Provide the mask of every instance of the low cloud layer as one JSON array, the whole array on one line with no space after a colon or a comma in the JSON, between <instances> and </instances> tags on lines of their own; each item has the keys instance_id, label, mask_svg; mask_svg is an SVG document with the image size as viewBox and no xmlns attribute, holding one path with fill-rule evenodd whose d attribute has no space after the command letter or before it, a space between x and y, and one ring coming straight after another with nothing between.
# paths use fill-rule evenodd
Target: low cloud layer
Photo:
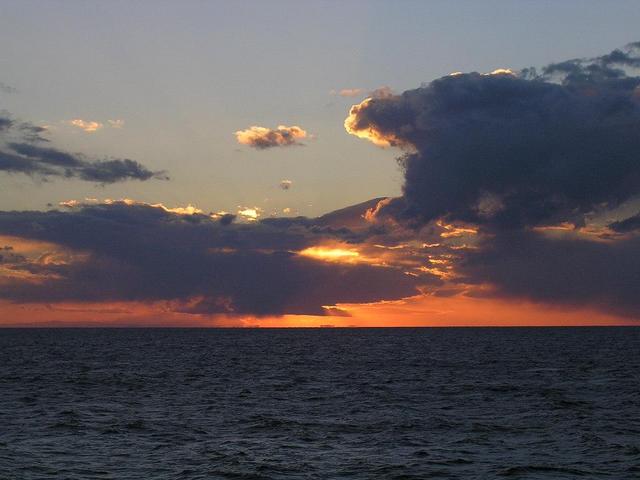
<instances>
[{"instance_id":1,"label":"low cloud layer","mask_svg":"<svg viewBox=\"0 0 640 480\"><path fill-rule=\"evenodd\" d=\"M596 241L569 234L560 238L547 236L541 233L522 231L512 231L484 239L477 250L468 251L458 266L458 273L462 276L460 281L490 284L496 289L489 293L496 296L525 298L549 304L557 304L573 307L591 306L601 310L640 319L640 297L638 293L640 282L640 235L613 241Z\"/></svg>"},{"instance_id":2,"label":"low cloud layer","mask_svg":"<svg viewBox=\"0 0 640 480\"><path fill-rule=\"evenodd\" d=\"M415 294L417 285L437 280L427 275L418 279L399 268L358 263L327 262L298 253L323 242L341 240L348 232L331 230L311 219L283 222L253 222L249 224L233 224L222 217L205 215L193 210L179 210L127 201L73 205L66 211L32 212L0 212L0 235L55 245L67 258L57 262L18 259L9 267L14 274L1 277L0 299L21 303L139 301L148 302L167 301L169 308L185 313L206 314L255 315L305 314L324 315L325 307L340 302L370 302L385 299L396 299Z\"/></svg>"},{"instance_id":3,"label":"low cloud layer","mask_svg":"<svg viewBox=\"0 0 640 480\"><path fill-rule=\"evenodd\" d=\"M113 183L128 180L168 179L164 172L152 171L138 162L128 159L91 159L81 154L71 153L49 146L49 141L46 137L47 130L43 127L36 126L28 122L20 122L13 119L8 114L0 114L0 171L11 173L20 173L44 179L54 177L76 179L104 184Z\"/></svg>"},{"instance_id":4,"label":"low cloud layer","mask_svg":"<svg viewBox=\"0 0 640 480\"><path fill-rule=\"evenodd\" d=\"M277 147L299 146L304 144L300 141L307 138L307 132L300 127L280 125L275 129L257 126L252 126L245 130L236 131L235 135L239 144L246 145L260 150Z\"/></svg>"},{"instance_id":5,"label":"low cloud layer","mask_svg":"<svg viewBox=\"0 0 640 480\"><path fill-rule=\"evenodd\" d=\"M640 199L640 79L636 74L640 65L640 43L635 43L600 57L555 63L540 70L526 69L517 74L503 68L490 74L456 73L402 94L367 99L352 108L344 126L348 132L383 147L399 147L404 153L399 159L404 171L403 196L380 204L370 215L381 222L386 217L416 229L435 224L452 224L477 232L474 248L461 256L455 270L463 282L489 285L494 295L520 297L556 304L576 304L582 302L640 317L640 298L636 291L640 281L640 248L637 216L615 221L607 227L593 219L613 216L617 208Z\"/></svg>"}]
</instances>

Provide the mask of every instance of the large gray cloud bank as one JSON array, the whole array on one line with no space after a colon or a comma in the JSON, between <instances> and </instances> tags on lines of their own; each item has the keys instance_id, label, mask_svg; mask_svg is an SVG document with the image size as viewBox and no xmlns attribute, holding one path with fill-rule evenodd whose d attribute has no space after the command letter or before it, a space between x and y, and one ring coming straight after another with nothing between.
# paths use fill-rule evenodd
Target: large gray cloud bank
<instances>
[{"instance_id":1,"label":"large gray cloud bank","mask_svg":"<svg viewBox=\"0 0 640 480\"><path fill-rule=\"evenodd\" d=\"M595 225L592 219L611 217L621 205L627 208L640 200L640 42L600 57L559 62L539 70L526 69L518 74L501 71L491 74L468 73L444 77L418 88L393 96L369 99L353 107L345 125L348 131L382 146L398 146L406 152L399 158L404 170L403 195L380 206L377 216L389 216L416 229L438 221L476 225L480 236L475 249L466 253L456 268L463 282L491 284L495 295L518 297L556 304L588 304L640 318L640 269L639 214L604 225ZM573 224L573 230L552 234L543 227ZM585 234L600 228L601 234Z\"/></svg>"}]
</instances>

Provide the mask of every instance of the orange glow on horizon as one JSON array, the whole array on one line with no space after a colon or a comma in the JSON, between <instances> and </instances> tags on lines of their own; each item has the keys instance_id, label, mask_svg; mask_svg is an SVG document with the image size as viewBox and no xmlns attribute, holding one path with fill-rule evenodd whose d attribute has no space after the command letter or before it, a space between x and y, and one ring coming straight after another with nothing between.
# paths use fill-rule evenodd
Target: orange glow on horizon
<instances>
[{"instance_id":1,"label":"orange glow on horizon","mask_svg":"<svg viewBox=\"0 0 640 480\"><path fill-rule=\"evenodd\" d=\"M15 304L0 300L0 327L68 327L73 326L116 327L238 327L286 328L331 326L337 327L466 327L569 326L640 326L639 320L587 308L556 307L523 301L471 297L460 294L452 296L421 295L396 301L384 301L365 304L341 304L323 307L327 314L323 316L305 315L292 315L257 317L246 316L194 314L172 311L168 302L143 303L139 302L31 304Z\"/></svg>"}]
</instances>

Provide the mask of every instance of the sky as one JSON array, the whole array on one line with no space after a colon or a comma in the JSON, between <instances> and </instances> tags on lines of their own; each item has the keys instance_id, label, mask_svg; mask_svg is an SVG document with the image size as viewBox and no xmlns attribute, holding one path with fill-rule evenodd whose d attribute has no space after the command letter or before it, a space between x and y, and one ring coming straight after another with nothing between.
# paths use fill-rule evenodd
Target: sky
<instances>
[{"instance_id":1,"label":"sky","mask_svg":"<svg viewBox=\"0 0 640 480\"><path fill-rule=\"evenodd\" d=\"M0 323L7 325L364 326L575 324L629 324L640 319L637 288L640 283L639 212L640 168L637 22L640 6L637 2L407 2L150 2L0 1L0 249Z\"/></svg>"}]
</instances>

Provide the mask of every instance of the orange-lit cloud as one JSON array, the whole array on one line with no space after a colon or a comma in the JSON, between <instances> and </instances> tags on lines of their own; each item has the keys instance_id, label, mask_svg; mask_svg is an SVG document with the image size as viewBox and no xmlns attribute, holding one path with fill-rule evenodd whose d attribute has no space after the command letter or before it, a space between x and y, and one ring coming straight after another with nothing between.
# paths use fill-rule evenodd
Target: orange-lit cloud
<instances>
[{"instance_id":1,"label":"orange-lit cloud","mask_svg":"<svg viewBox=\"0 0 640 480\"><path fill-rule=\"evenodd\" d=\"M377 129L371 124L361 125L359 116L361 111L369 107L374 100L373 98L367 98L360 103L352 106L347 117L344 122L345 130L350 134L370 141L380 147L385 148L398 143L398 138L391 134L386 134Z\"/></svg>"},{"instance_id":2,"label":"orange-lit cloud","mask_svg":"<svg viewBox=\"0 0 640 480\"><path fill-rule=\"evenodd\" d=\"M439 235L443 238L461 237L467 235L477 235L478 229L474 227L466 226L458 226L444 223L444 222L440 220L436 222L437 226L441 227L444 231Z\"/></svg>"},{"instance_id":3,"label":"orange-lit cloud","mask_svg":"<svg viewBox=\"0 0 640 480\"><path fill-rule=\"evenodd\" d=\"M204 212L191 204L183 207L168 207L160 203L149 203L126 198L118 199L116 200L108 198L101 200L93 198L86 198L82 201L73 199L59 202L59 206L70 208L74 208L81 207L85 205L111 205L120 203L129 206L136 206L134 205L146 206L160 209L166 212L182 215L188 215L203 214Z\"/></svg>"},{"instance_id":4,"label":"orange-lit cloud","mask_svg":"<svg viewBox=\"0 0 640 480\"><path fill-rule=\"evenodd\" d=\"M498 68L489 73L483 75L508 75L515 76L515 72L508 68Z\"/></svg>"},{"instance_id":5,"label":"orange-lit cloud","mask_svg":"<svg viewBox=\"0 0 640 480\"><path fill-rule=\"evenodd\" d=\"M345 89L335 90L331 90L330 93L332 95L337 95L343 97L354 97L362 95L365 91L364 89L360 88L343 88Z\"/></svg>"},{"instance_id":6,"label":"orange-lit cloud","mask_svg":"<svg viewBox=\"0 0 640 480\"><path fill-rule=\"evenodd\" d=\"M364 261L365 260L356 249L342 248L336 248L319 246L317 247L310 247L298 252L301 255L324 261L347 263L354 263Z\"/></svg>"},{"instance_id":7,"label":"orange-lit cloud","mask_svg":"<svg viewBox=\"0 0 640 480\"><path fill-rule=\"evenodd\" d=\"M257 126L252 126L245 130L236 131L235 134L238 143L258 149L265 149L275 147L282 147L298 145L302 145L301 140L307 138L307 132L299 126L288 126L280 125L275 129Z\"/></svg>"},{"instance_id":8,"label":"orange-lit cloud","mask_svg":"<svg viewBox=\"0 0 640 480\"><path fill-rule=\"evenodd\" d=\"M68 124L74 127L78 128L87 133L93 133L103 128L104 124L100 122L78 119L74 119L69 121L68 120Z\"/></svg>"},{"instance_id":9,"label":"orange-lit cloud","mask_svg":"<svg viewBox=\"0 0 640 480\"><path fill-rule=\"evenodd\" d=\"M105 122L98 121L94 120L84 120L79 118L77 119L73 119L66 122L65 123L71 126L79 129L87 133L94 133L106 127L117 129L123 128L125 123L123 119L109 119Z\"/></svg>"},{"instance_id":10,"label":"orange-lit cloud","mask_svg":"<svg viewBox=\"0 0 640 480\"><path fill-rule=\"evenodd\" d=\"M392 197L388 197L381 200L373 207L366 210L363 217L367 222L372 222L376 221L379 217L380 212L384 209L384 207L390 204L393 199Z\"/></svg>"},{"instance_id":11,"label":"orange-lit cloud","mask_svg":"<svg viewBox=\"0 0 640 480\"><path fill-rule=\"evenodd\" d=\"M262 214L263 210L259 207L243 207L238 207L237 215L243 219L249 221L256 221Z\"/></svg>"}]
</instances>

